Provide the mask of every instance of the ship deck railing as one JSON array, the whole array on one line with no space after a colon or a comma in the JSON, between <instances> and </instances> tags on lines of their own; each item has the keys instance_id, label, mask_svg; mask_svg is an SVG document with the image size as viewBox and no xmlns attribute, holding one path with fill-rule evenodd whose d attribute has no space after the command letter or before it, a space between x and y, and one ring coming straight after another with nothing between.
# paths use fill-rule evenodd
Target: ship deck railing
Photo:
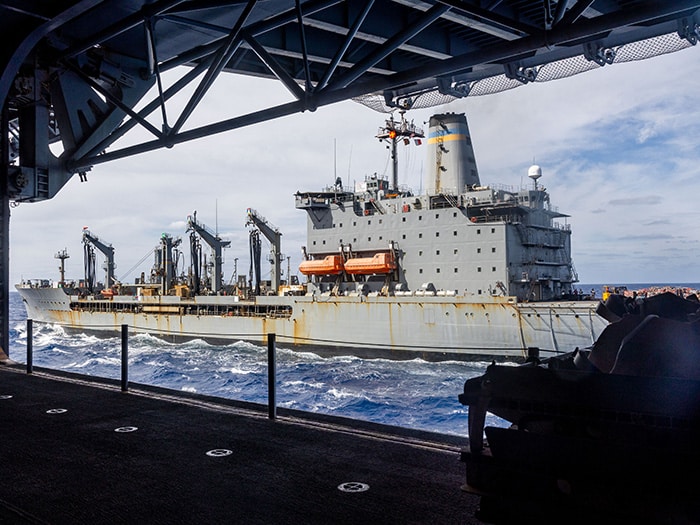
<instances>
[{"instance_id":1,"label":"ship deck railing","mask_svg":"<svg viewBox=\"0 0 700 525\"><path fill-rule=\"evenodd\" d=\"M156 314L161 315L181 315L254 317L277 318L290 318L292 314L292 306L282 305L247 304L223 305L216 304L208 305L188 305L128 302L94 301L89 302L81 301L74 301L70 303L71 311L105 313Z\"/></svg>"}]
</instances>

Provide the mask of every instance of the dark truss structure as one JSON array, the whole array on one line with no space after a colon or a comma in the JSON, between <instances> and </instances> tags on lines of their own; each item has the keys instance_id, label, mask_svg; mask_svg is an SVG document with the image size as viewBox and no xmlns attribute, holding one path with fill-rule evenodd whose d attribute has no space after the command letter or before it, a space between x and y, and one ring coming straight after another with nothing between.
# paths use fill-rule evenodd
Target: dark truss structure
<instances>
[{"instance_id":1,"label":"dark truss structure","mask_svg":"<svg viewBox=\"0 0 700 525\"><path fill-rule=\"evenodd\" d=\"M0 0L0 24L4 45L0 55L0 168L2 193L0 211L0 345L7 351L8 246L9 203L51 199L75 173L84 178L87 171L99 164L350 99L354 99L380 111L437 105L462 97L489 94L533 82L546 81L629 60L635 60L696 45L700 32L700 0L120 0ZM289 102L201 126L191 126L191 118L213 84L223 73L276 78L289 92ZM147 130L151 138L122 148L115 143L136 127ZM183 92L191 93L186 104L176 111L167 103ZM164 74L177 79L166 85Z\"/></svg>"}]
</instances>

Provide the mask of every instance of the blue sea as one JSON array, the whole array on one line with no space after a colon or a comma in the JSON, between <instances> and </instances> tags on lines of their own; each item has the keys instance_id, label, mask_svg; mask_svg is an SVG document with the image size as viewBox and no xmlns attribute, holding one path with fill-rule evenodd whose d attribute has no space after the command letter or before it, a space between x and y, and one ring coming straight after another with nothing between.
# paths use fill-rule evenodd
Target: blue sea
<instances>
[{"instance_id":1,"label":"blue sea","mask_svg":"<svg viewBox=\"0 0 700 525\"><path fill-rule=\"evenodd\" d=\"M448 362L434 363L421 360L397 361L381 359L362 359L350 356L321 357L311 351L300 353L286 349L282 343L277 345L277 406L447 434L468 436L467 408L459 403L458 398L467 379L483 374L489 362ZM138 383L238 400L267 404L267 348L244 342L218 346L197 340L179 344L171 344L149 335L137 334L129 338L129 382ZM121 372L121 340L119 336L104 338L81 334L67 334L59 326L33 323L33 366L119 380ZM12 291L10 295L10 358L26 364L26 313L20 295ZM504 424L494 416L492 424Z\"/></svg>"},{"instance_id":2,"label":"blue sea","mask_svg":"<svg viewBox=\"0 0 700 525\"><path fill-rule=\"evenodd\" d=\"M457 397L462 391L466 380L483 374L489 362L427 362L422 360L396 361L381 359L362 359L350 356L321 357L311 351L295 353L278 343L277 358L277 406L453 435L468 436L467 407L460 404ZM264 404L267 404L267 348L242 341L220 347L199 340L172 345L150 335L131 335L129 342L129 382ZM119 380L121 371L121 341L119 336L103 338L82 334L66 334L60 327L35 323L33 343L35 366ZM16 361L26 364L26 313L19 294L12 292L10 296L10 357ZM585 293L596 290L596 297L601 297L603 284L579 285ZM626 284L629 290L648 288L650 284ZM700 289L699 283L681 283L673 286ZM486 422L491 425L505 425L503 421L494 416Z\"/></svg>"}]
</instances>

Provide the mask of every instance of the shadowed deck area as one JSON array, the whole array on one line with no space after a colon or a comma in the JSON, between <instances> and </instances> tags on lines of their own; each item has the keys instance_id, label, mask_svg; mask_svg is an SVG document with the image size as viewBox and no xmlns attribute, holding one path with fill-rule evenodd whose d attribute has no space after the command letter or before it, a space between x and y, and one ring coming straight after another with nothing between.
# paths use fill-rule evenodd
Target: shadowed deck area
<instances>
[{"instance_id":1,"label":"shadowed deck area","mask_svg":"<svg viewBox=\"0 0 700 525\"><path fill-rule=\"evenodd\" d=\"M18 366L0 366L0 414L2 443L0 509L0 523L308 523L480 523L474 517L479 498L463 492L464 468L459 452L468 439L279 409L276 421L267 419L267 407L135 385L123 394L117 382L42 370L28 376ZM337 487L349 481L369 485L366 491L354 491L353 484L346 493Z\"/></svg>"}]
</instances>

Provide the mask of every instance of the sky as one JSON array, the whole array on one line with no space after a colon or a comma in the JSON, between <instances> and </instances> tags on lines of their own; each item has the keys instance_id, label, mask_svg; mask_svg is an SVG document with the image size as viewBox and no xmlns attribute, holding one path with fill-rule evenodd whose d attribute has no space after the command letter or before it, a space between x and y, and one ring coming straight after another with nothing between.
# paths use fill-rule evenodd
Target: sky
<instances>
[{"instance_id":1,"label":"sky","mask_svg":"<svg viewBox=\"0 0 700 525\"><path fill-rule=\"evenodd\" d=\"M677 52L637 62L615 64L560 80L526 85L506 92L460 99L444 106L407 112L407 118L427 130L427 121L434 112L466 113L482 182L518 186L527 183L527 170L533 162L543 167L540 183L549 190L552 204L571 218L573 260L581 283L665 283L700 282L697 260L700 250L700 88L700 45ZM189 253L185 218L197 210L197 218L232 243L224 252L224 281L230 282L237 259L237 273L247 275L250 263L245 209L254 208L282 233L282 248L294 276L301 259L301 249L306 239L306 212L295 209L293 193L332 185L338 175L350 186L370 174L390 175L389 150L374 137L387 115L348 101L163 149L93 167L84 183L75 175L53 200L21 204L11 210L11 280L59 278L57 252L66 248L70 256L66 263L67 278L76 279L83 277L82 231L84 227L115 248L116 276L127 283L153 266L152 252L163 232L182 239L185 253ZM292 100L277 81L226 74L218 80L186 127L193 127ZM417 191L425 187L427 146L400 147L400 181ZM122 143L150 137L140 130ZM98 253L98 278L103 279L102 256Z\"/></svg>"}]
</instances>

